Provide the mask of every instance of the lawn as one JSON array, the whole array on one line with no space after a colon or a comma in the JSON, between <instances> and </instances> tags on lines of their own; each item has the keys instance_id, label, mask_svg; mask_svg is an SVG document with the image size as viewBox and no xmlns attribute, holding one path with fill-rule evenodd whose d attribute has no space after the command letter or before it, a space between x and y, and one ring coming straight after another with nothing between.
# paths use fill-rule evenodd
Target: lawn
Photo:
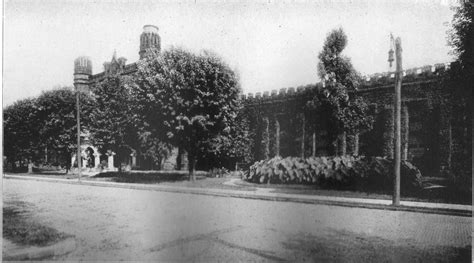
<instances>
[{"instance_id":1,"label":"lawn","mask_svg":"<svg viewBox=\"0 0 474 263\"><path fill-rule=\"evenodd\" d=\"M93 177L85 179L88 180L94 180L118 182L149 184L156 184L172 186L185 187L207 188L220 189L227 189L238 190L253 191L257 190L255 186L246 186L228 185L223 183L230 181L230 177L221 177L217 178L213 177L208 177L208 173L203 171L196 171L196 182L189 181L189 176L187 171L133 171L131 172L111 172L101 173Z\"/></svg>"}]
</instances>

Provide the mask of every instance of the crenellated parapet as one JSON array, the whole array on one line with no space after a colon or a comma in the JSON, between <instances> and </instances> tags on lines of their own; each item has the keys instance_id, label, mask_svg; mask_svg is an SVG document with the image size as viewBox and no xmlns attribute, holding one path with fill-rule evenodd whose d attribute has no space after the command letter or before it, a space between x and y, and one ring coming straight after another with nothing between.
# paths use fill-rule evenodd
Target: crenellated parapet
<instances>
[{"instance_id":1,"label":"crenellated parapet","mask_svg":"<svg viewBox=\"0 0 474 263\"><path fill-rule=\"evenodd\" d=\"M245 104L265 103L271 103L272 101L289 100L297 98L302 98L313 95L325 85L321 82L317 82L319 83L302 86L286 88L282 88L278 90L274 90L254 93L242 94L241 97ZM440 63L433 65L428 65L420 67L408 69L403 71L403 83L406 85L415 82L424 82L437 81L438 78L444 75L447 70L452 67L455 62L451 63ZM395 72L384 72L382 73L377 73L365 76L362 78L362 82L359 88L359 92L366 92L375 88L381 88L393 84L395 80Z\"/></svg>"},{"instance_id":2,"label":"crenellated parapet","mask_svg":"<svg viewBox=\"0 0 474 263\"><path fill-rule=\"evenodd\" d=\"M403 71L403 79L405 82L418 81L429 80L433 80L445 74L446 71L450 69L455 62L450 63L439 63L432 65L426 65L421 67L413 68L408 69ZM377 73L369 75L364 77L362 82L361 89L392 84L395 78L395 72L384 72L382 73Z\"/></svg>"},{"instance_id":3,"label":"crenellated parapet","mask_svg":"<svg viewBox=\"0 0 474 263\"><path fill-rule=\"evenodd\" d=\"M262 92L243 94L241 95L241 99L248 103L263 101L270 101L290 99L299 97L303 96L303 97L311 95L323 87L322 83L317 83L315 84L311 84L303 86L285 88L281 88L278 90L274 90Z\"/></svg>"}]
</instances>

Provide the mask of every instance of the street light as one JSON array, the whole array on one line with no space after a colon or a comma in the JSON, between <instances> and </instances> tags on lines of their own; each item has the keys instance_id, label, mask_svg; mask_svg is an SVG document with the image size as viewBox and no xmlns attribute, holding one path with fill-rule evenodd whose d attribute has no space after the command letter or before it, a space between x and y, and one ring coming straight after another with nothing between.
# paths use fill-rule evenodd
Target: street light
<instances>
[{"instance_id":1,"label":"street light","mask_svg":"<svg viewBox=\"0 0 474 263\"><path fill-rule=\"evenodd\" d=\"M400 37L396 37L395 41L391 33L390 38L390 43L391 47L389 51L389 57L388 61L391 67L394 60L393 53L393 46L395 46L395 60L396 64L395 75L395 86L394 107L395 119L394 124L395 128L394 163L394 190L392 203L395 207L400 205L400 174L401 152L401 87L403 74L402 65L402 54L401 41Z\"/></svg>"},{"instance_id":2,"label":"street light","mask_svg":"<svg viewBox=\"0 0 474 263\"><path fill-rule=\"evenodd\" d=\"M389 66L391 69L392 65L392 64L394 60L394 52L392 44L393 44L393 37L391 34L391 45L390 49L388 53L389 54L388 63L389 61Z\"/></svg>"},{"instance_id":3,"label":"street light","mask_svg":"<svg viewBox=\"0 0 474 263\"><path fill-rule=\"evenodd\" d=\"M75 88L76 90L76 100L77 120L77 157L76 157L78 168L78 179L80 182L81 178L81 160L82 162L80 143L80 97L80 93L79 88L76 84Z\"/></svg>"},{"instance_id":4,"label":"street light","mask_svg":"<svg viewBox=\"0 0 474 263\"><path fill-rule=\"evenodd\" d=\"M90 82L89 81L90 77L92 74L92 64L91 60L87 57L78 57L74 62L74 85L76 93L76 99L77 121L77 158L76 156L78 167L78 180L81 181L81 160L82 162L81 155L81 150L80 131L81 133L80 124L80 96L81 90L87 91L89 87Z\"/></svg>"}]
</instances>

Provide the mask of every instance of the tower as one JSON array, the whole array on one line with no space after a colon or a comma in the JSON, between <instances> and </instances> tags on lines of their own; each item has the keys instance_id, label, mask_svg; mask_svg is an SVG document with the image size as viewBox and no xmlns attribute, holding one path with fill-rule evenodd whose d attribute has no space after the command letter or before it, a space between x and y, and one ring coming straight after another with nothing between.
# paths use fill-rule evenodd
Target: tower
<instances>
[{"instance_id":1,"label":"tower","mask_svg":"<svg viewBox=\"0 0 474 263\"><path fill-rule=\"evenodd\" d=\"M90 77L92 74L92 64L91 60L87 57L81 56L83 57L78 57L74 62L74 85L77 90L84 92L89 92Z\"/></svg>"},{"instance_id":2,"label":"tower","mask_svg":"<svg viewBox=\"0 0 474 263\"><path fill-rule=\"evenodd\" d=\"M112 59L110 62L106 62L102 65L104 65L104 71L105 75L110 75L119 73L123 71L126 65L126 63L127 59L123 57L120 57L117 59L116 51L114 51Z\"/></svg>"},{"instance_id":3,"label":"tower","mask_svg":"<svg viewBox=\"0 0 474 263\"><path fill-rule=\"evenodd\" d=\"M148 52L160 52L161 48L161 41L160 37L158 33L158 27L157 27L153 25L145 25L143 28L143 32L140 36L140 48L139 53L140 59L146 58L145 57Z\"/></svg>"}]
</instances>

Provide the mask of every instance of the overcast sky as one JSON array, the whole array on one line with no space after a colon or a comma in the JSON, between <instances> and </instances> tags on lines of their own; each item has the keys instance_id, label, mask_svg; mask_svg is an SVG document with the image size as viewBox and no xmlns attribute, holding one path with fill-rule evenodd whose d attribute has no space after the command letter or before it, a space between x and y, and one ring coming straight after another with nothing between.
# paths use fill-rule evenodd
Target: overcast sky
<instances>
[{"instance_id":1,"label":"overcast sky","mask_svg":"<svg viewBox=\"0 0 474 263\"><path fill-rule=\"evenodd\" d=\"M225 1L221 3L197 0L184 2L112 1L9 1L4 3L4 64L3 102L5 106L19 99L40 94L44 90L48 90L60 86L72 86L73 74L73 62L76 57L86 55L92 59L94 74L101 72L105 61L110 61L114 51L128 59L128 63L138 60L139 38L144 24L152 24L159 27L163 50L176 45L194 51L209 49L221 55L230 66L239 72L244 93L292 87L317 82L317 56L329 31L342 26L349 38L348 46L344 53L351 58L356 69L363 74L388 71L387 56L390 32L402 38L404 69L453 60L446 39L453 13L450 1L356 1L289 1L283 2L267 1L259 2Z\"/></svg>"}]
</instances>

